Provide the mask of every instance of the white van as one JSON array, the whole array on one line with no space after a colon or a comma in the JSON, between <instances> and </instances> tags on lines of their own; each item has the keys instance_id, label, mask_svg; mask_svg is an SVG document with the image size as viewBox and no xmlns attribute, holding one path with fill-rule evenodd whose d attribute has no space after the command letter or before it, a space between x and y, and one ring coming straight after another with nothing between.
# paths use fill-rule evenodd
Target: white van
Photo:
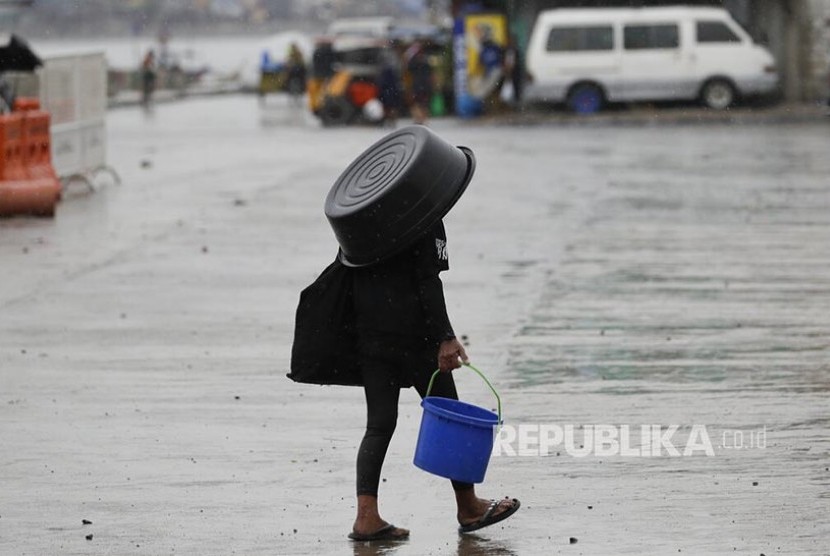
<instances>
[{"instance_id":1,"label":"white van","mask_svg":"<svg viewBox=\"0 0 830 556\"><path fill-rule=\"evenodd\" d=\"M541 12L536 20L527 49L527 68L530 78L525 97L529 101L563 102L576 112L593 112L599 110L605 101L698 100L712 109L726 109L739 96L765 94L776 90L778 80L774 60L769 51L754 43L746 31L724 9L701 7L666 7L661 8L605 9L558 9Z\"/></svg>"}]
</instances>

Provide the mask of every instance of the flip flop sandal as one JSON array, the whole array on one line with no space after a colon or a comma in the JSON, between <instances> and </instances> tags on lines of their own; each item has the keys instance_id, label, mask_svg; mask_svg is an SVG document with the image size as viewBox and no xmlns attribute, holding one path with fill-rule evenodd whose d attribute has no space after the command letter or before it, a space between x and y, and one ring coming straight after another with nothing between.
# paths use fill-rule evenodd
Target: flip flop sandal
<instances>
[{"instance_id":1,"label":"flip flop sandal","mask_svg":"<svg viewBox=\"0 0 830 556\"><path fill-rule=\"evenodd\" d=\"M472 532L499 522L513 515L520 508L520 501L514 498L512 507L497 514L493 515L495 511L499 506L502 500L491 500L491 503L484 515L478 520L466 525L460 525L458 529L460 533L465 533Z\"/></svg>"},{"instance_id":2,"label":"flip flop sandal","mask_svg":"<svg viewBox=\"0 0 830 556\"><path fill-rule=\"evenodd\" d=\"M358 541L392 540L403 540L409 537L409 533L408 532L402 535L398 534L395 534L396 526L392 524L389 524L372 533L364 534L353 531L348 536L351 540Z\"/></svg>"}]
</instances>

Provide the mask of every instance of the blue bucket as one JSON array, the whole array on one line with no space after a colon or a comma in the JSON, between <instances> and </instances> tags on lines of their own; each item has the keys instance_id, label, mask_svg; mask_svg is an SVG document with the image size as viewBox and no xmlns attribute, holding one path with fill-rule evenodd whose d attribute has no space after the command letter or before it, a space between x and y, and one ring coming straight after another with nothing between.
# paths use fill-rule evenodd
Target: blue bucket
<instances>
[{"instance_id":1,"label":"blue bucket","mask_svg":"<svg viewBox=\"0 0 830 556\"><path fill-rule=\"evenodd\" d=\"M494 394L498 402L498 414L486 409L456 400L429 396L433 382L439 371L434 373L427 389L427 396L422 400L423 414L413 463L421 469L436 475L462 482L473 483L483 482L492 450L496 428L501 422L501 404L498 395L482 373L472 365L464 364L480 375Z\"/></svg>"}]
</instances>

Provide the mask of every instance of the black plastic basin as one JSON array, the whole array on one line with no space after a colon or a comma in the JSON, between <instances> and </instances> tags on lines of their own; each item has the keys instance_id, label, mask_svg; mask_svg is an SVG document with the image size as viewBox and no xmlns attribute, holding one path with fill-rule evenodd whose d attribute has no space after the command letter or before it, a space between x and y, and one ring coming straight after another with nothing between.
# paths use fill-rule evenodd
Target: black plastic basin
<instances>
[{"instance_id":1,"label":"black plastic basin","mask_svg":"<svg viewBox=\"0 0 830 556\"><path fill-rule=\"evenodd\" d=\"M475 169L475 159L472 151L465 147L454 147L424 126L414 125L401 128L382 138L356 158L338 178L326 198L325 212L340 247L340 259L345 265L356 267L374 264L407 248L434 224L448 213L469 184Z\"/></svg>"}]
</instances>

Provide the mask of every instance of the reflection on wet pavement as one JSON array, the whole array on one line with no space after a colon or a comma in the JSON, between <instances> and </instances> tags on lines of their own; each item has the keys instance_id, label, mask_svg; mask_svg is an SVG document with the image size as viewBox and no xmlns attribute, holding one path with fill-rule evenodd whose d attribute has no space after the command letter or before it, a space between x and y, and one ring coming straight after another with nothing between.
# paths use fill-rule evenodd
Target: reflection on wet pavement
<instances>
[{"instance_id":1,"label":"reflection on wet pavement","mask_svg":"<svg viewBox=\"0 0 830 556\"><path fill-rule=\"evenodd\" d=\"M372 541L368 542L352 542L354 556L389 556L394 554L408 541Z\"/></svg>"},{"instance_id":2,"label":"reflection on wet pavement","mask_svg":"<svg viewBox=\"0 0 830 556\"><path fill-rule=\"evenodd\" d=\"M665 149L655 144L624 145L595 164L598 181L581 183L575 195L588 197L581 214L560 210L558 218L573 219L562 259L553 267L535 306L511 345L510 372L521 384L557 383L568 380L651 381L679 383L733 383L737 389L751 383L785 391L826 391L830 386L827 370L830 320L830 258L828 254L830 191L825 184L830 162L817 144L761 129L727 139L719 136L696 142L692 131L683 129Z\"/></svg>"},{"instance_id":3,"label":"reflection on wet pavement","mask_svg":"<svg viewBox=\"0 0 830 556\"><path fill-rule=\"evenodd\" d=\"M514 556L518 553L511 549L509 543L504 541L490 539L474 534L459 535L457 554L459 556Z\"/></svg>"},{"instance_id":4,"label":"reflection on wet pavement","mask_svg":"<svg viewBox=\"0 0 830 556\"><path fill-rule=\"evenodd\" d=\"M490 539L474 534L458 535L456 556L516 556L518 553L511 549L508 542ZM400 552L404 549L408 541L373 541L369 542L353 542L353 550L354 556L390 556Z\"/></svg>"}]
</instances>

